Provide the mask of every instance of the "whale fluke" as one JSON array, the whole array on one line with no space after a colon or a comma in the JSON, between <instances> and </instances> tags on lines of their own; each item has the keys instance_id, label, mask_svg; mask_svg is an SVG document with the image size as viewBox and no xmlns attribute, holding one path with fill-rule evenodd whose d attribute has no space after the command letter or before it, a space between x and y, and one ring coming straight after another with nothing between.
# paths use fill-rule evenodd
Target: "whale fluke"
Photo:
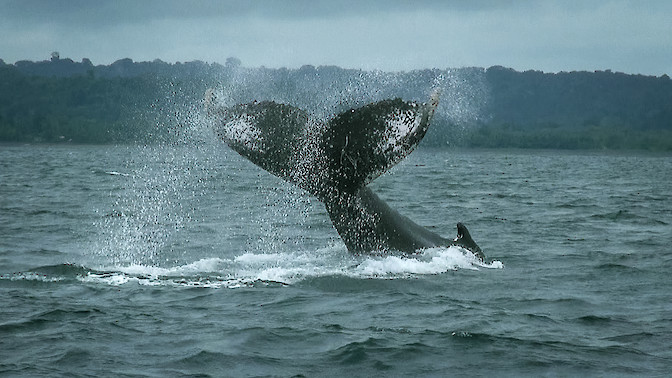
<instances>
[{"instance_id":1,"label":"whale fluke","mask_svg":"<svg viewBox=\"0 0 672 378\"><path fill-rule=\"evenodd\" d=\"M207 91L205 104L216 134L234 150L254 163L275 175L302 188L323 202L332 222L348 249L353 252L366 252L390 250L412 253L420 249L441 246L458 245L469 250L483 260L483 254L463 224L458 223L458 236L454 239L446 239L420 226L391 208L366 186L411 153L425 136L438 103L438 91L432 94L428 103L388 99L340 113L325 123L296 107L271 101L255 102L224 108L214 106L213 92Z\"/></svg>"},{"instance_id":2,"label":"whale fluke","mask_svg":"<svg viewBox=\"0 0 672 378\"><path fill-rule=\"evenodd\" d=\"M330 176L330 184L345 192L352 193L365 186L395 165L414 150L427 132L437 103L423 104L402 101L401 98L376 102L357 109L353 109L339 114L329 122L322 136L320 145L325 155Z\"/></svg>"}]
</instances>

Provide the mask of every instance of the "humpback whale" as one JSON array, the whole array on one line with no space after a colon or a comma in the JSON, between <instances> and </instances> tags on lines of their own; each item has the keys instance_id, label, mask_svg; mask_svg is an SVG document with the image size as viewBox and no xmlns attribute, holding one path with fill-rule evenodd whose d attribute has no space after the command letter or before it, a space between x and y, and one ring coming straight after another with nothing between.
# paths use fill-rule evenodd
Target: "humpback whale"
<instances>
[{"instance_id":1,"label":"humpback whale","mask_svg":"<svg viewBox=\"0 0 672 378\"><path fill-rule=\"evenodd\" d=\"M254 102L227 107L215 105L213 92L209 89L205 98L206 111L215 133L234 150L263 169L303 189L323 202L334 226L349 251L356 253L399 252L413 254L425 248L459 246L470 251L480 259L484 260L483 252L462 223L457 223L457 236L452 239L445 238L415 223L390 207L373 192L367 185L400 161L414 150L427 132L439 100L439 92L434 92L427 103L389 99L345 111L325 122L294 106L270 101Z\"/></svg>"}]
</instances>

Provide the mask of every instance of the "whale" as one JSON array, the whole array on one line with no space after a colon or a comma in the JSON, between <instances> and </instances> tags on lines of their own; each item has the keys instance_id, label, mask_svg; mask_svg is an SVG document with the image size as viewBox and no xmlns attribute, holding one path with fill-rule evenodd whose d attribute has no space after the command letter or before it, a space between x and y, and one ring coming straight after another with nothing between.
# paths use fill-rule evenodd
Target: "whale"
<instances>
[{"instance_id":1,"label":"whale","mask_svg":"<svg viewBox=\"0 0 672 378\"><path fill-rule=\"evenodd\" d=\"M405 101L400 98L386 99L344 111L325 121L295 106L272 101L257 101L231 106L218 106L213 89L205 94L205 107L208 120L216 136L239 154L270 173L303 189L323 203L333 225L349 251L358 254L368 253L379 254L392 253L417 254L428 248L456 246L466 249L479 259L485 261L484 253L472 238L466 226L458 221L456 238L446 238L425 228L393 209L372 191L368 185L406 157L416 148L427 132L439 102L439 92L433 92L427 102Z\"/></svg>"}]
</instances>

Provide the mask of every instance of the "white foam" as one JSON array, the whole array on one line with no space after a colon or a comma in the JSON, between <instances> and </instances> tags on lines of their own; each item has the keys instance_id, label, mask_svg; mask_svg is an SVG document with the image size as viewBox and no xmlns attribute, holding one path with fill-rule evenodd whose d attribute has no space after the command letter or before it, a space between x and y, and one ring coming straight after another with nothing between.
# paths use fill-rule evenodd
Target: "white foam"
<instances>
[{"instance_id":1,"label":"white foam","mask_svg":"<svg viewBox=\"0 0 672 378\"><path fill-rule=\"evenodd\" d=\"M504 267L503 263L502 262L497 260L493 260L490 264L482 265L487 268L498 269L503 269Z\"/></svg>"},{"instance_id":2,"label":"white foam","mask_svg":"<svg viewBox=\"0 0 672 378\"><path fill-rule=\"evenodd\" d=\"M406 277L412 275L419 275L438 274L463 269L478 270L479 267L492 268L503 268L503 265L499 261L488 264L482 262L475 255L468 251L458 247L451 247L447 248L440 247L427 249L420 254L408 257L389 256L383 257L372 257L364 261L357 267L356 272L360 273L362 277L383 277L388 278L397 276Z\"/></svg>"},{"instance_id":3,"label":"white foam","mask_svg":"<svg viewBox=\"0 0 672 378\"><path fill-rule=\"evenodd\" d=\"M218 258L209 258L207 259L203 259L187 264L169 268L141 265L135 264L118 268L120 272L133 275L141 275L154 277L165 276L177 276L212 272L216 272L220 270L220 265L225 261Z\"/></svg>"},{"instance_id":4,"label":"white foam","mask_svg":"<svg viewBox=\"0 0 672 378\"><path fill-rule=\"evenodd\" d=\"M283 258L283 254L276 253L264 254L246 253L237 257L233 260L236 262L247 265L254 265L272 263L277 262Z\"/></svg>"},{"instance_id":5,"label":"white foam","mask_svg":"<svg viewBox=\"0 0 672 378\"><path fill-rule=\"evenodd\" d=\"M27 272L23 273L18 273L7 275L0 275L0 279L7 279L11 281L28 281L51 282L56 282L64 280L64 277L55 276L57 277L45 275L47 274L42 274L31 272Z\"/></svg>"},{"instance_id":6,"label":"white foam","mask_svg":"<svg viewBox=\"0 0 672 378\"><path fill-rule=\"evenodd\" d=\"M469 251L456 247L427 249L420 254L406 257L392 256L355 256L348 253L342 245L311 251L293 251L274 253L254 253L246 252L230 259L212 258L203 259L190 263L167 268L135 264L118 267L107 267L100 273L92 272L80 278L82 281L117 286L133 283L140 285L188 287L235 288L274 284L292 285L308 278L335 276L344 276L359 279L400 279L423 275L434 275L461 269L478 270L482 268L501 269L504 265L499 261L484 263Z\"/></svg>"},{"instance_id":7,"label":"white foam","mask_svg":"<svg viewBox=\"0 0 672 378\"><path fill-rule=\"evenodd\" d=\"M122 176L126 177L130 176L129 174L116 171L106 171L105 173L110 175L117 176Z\"/></svg>"}]
</instances>

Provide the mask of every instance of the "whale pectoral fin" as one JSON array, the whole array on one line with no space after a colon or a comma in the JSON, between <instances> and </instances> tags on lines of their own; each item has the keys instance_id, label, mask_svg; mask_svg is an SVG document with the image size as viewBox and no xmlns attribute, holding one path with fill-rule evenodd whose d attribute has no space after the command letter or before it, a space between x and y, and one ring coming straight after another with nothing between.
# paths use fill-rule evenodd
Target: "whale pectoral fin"
<instances>
[{"instance_id":1,"label":"whale pectoral fin","mask_svg":"<svg viewBox=\"0 0 672 378\"><path fill-rule=\"evenodd\" d=\"M480 260L485 261L485 257L481 249L472 238L467 228L463 223L459 222L457 225L457 236L454 240L455 244L468 250L475 254Z\"/></svg>"}]
</instances>

